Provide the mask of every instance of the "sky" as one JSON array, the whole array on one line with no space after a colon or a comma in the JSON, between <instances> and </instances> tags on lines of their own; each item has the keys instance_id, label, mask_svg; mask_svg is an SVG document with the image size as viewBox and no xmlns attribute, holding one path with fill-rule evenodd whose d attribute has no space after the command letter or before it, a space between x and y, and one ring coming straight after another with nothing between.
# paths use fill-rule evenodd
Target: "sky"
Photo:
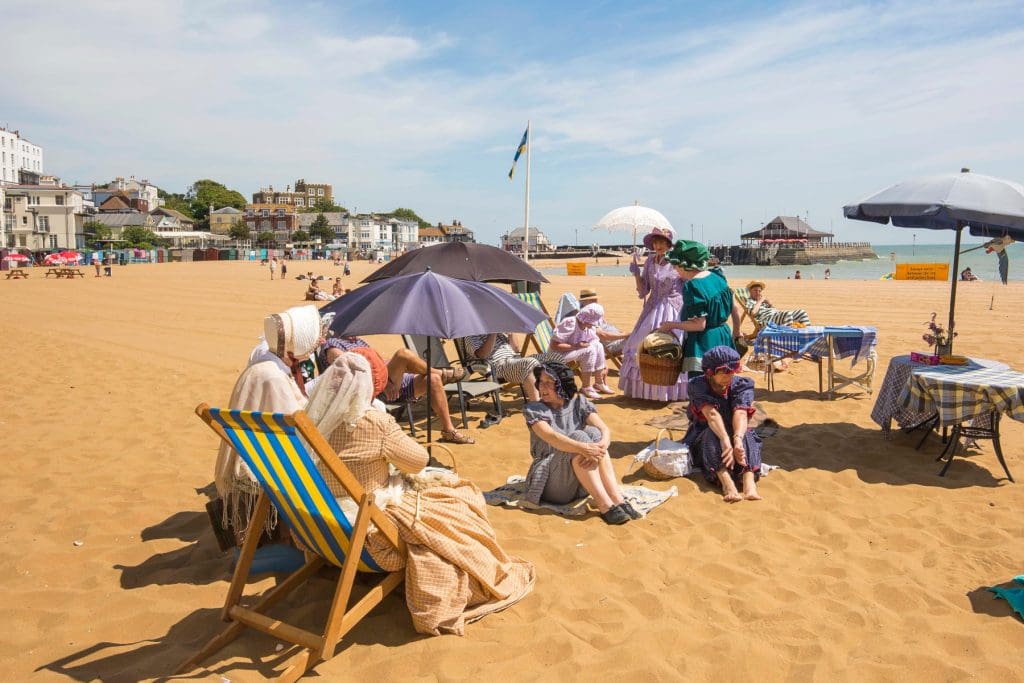
<instances>
[{"instance_id":1,"label":"sky","mask_svg":"<svg viewBox=\"0 0 1024 683\"><path fill-rule=\"evenodd\" d=\"M337 202L359 213L409 207L431 222L459 220L489 244L524 221L524 158L511 182L506 175L528 120L532 122L530 222L558 243L623 242L631 238L590 230L607 211L636 202L658 209L672 222L678 236L728 244L777 215L797 215L847 241L911 243L910 231L843 219L842 207L904 178L961 170L1024 181L1024 3L923 1L855 3L654 2L278 2L221 0L0 2L4 41L0 59L0 122L44 148L45 171L70 183L108 181L116 176L145 177L165 190L182 193L195 179L212 178L249 196L263 186L283 188L297 179L333 184ZM952 242L952 232L917 231L916 242Z\"/></svg>"}]
</instances>

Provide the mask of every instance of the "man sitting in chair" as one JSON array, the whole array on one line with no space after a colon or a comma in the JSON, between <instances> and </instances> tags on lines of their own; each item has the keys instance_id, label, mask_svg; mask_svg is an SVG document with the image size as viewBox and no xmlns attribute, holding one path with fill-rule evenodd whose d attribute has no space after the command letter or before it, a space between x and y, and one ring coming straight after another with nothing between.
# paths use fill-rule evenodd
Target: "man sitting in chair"
<instances>
[{"instance_id":1,"label":"man sitting in chair","mask_svg":"<svg viewBox=\"0 0 1024 683\"><path fill-rule=\"evenodd\" d=\"M540 400L533 370L542 363L551 361L564 362L562 354L548 352L525 357L521 356L521 346L513 335L502 333L494 333L487 335L479 335L466 337L467 350L476 358L489 361L493 369L495 377L505 382L521 385L527 402Z\"/></svg>"},{"instance_id":2,"label":"man sitting in chair","mask_svg":"<svg viewBox=\"0 0 1024 683\"><path fill-rule=\"evenodd\" d=\"M595 331L605 351L605 356L610 359L621 355L625 341L631 334L619 332L618 328L602 317L601 321L596 327ZM581 289L579 297L579 303L581 308L591 304L599 303L597 290L589 289Z\"/></svg>"},{"instance_id":3,"label":"man sitting in chair","mask_svg":"<svg viewBox=\"0 0 1024 683\"><path fill-rule=\"evenodd\" d=\"M425 360L408 349L400 349L387 361L388 379L386 387L377 397L381 401L409 401L422 397L427 391L426 377L427 367ZM444 385L463 378L467 372L461 368L449 368L443 370L431 369L430 375L432 406L442 425L441 442L457 444L474 444L475 439L458 431L452 421ZM318 368L322 374L343 353L359 348L372 349L365 341L358 337L329 337L315 354Z\"/></svg>"}]
</instances>

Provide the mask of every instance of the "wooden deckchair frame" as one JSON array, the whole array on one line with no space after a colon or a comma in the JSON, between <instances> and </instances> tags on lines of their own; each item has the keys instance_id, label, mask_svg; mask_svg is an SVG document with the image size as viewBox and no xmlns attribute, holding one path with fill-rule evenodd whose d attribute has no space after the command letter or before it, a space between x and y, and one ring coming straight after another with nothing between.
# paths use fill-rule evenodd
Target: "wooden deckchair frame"
<instances>
[{"instance_id":1,"label":"wooden deckchair frame","mask_svg":"<svg viewBox=\"0 0 1024 683\"><path fill-rule=\"evenodd\" d=\"M223 620L231 622L229 626L213 638L196 654L180 665L175 674L185 673L234 640L248 627L297 645L301 648L288 662L288 666L277 680L289 683L300 678L320 661L334 657L339 640L403 581L404 571L385 572L382 580L354 605L349 606L354 580L371 521L403 556L406 550L397 528L374 503L373 494L366 492L304 412L298 411L292 415L283 415L283 422L297 430L359 507L352 531L349 550L346 554L323 633L314 633L267 616L267 610L329 563L320 555L306 550L306 564L267 592L250 608L241 607L240 603L260 537L260 533L248 533L243 544L221 614ZM249 529L261 529L270 513L271 503L266 491L261 491ZM211 414L209 404L203 403L196 408L197 415L226 442L236 448L227 433Z\"/></svg>"},{"instance_id":2,"label":"wooden deckchair frame","mask_svg":"<svg viewBox=\"0 0 1024 683\"><path fill-rule=\"evenodd\" d=\"M554 320L547 308L539 292L517 292L512 294L528 305L534 306L532 302L528 301L521 297L528 296L536 296L536 300L538 305L534 307L544 313L547 318L547 322L552 331L552 337L553 337L555 326ZM527 351L531 343L538 353L546 353L551 349L542 349L534 330L526 335L523 345L522 355L528 355Z\"/></svg>"}]
</instances>

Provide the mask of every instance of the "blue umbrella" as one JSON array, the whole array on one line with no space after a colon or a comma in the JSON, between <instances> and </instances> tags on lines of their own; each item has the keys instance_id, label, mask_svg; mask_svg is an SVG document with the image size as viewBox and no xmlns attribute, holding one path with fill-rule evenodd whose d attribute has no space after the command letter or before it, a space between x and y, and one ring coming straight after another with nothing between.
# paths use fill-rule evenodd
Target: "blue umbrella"
<instances>
[{"instance_id":1,"label":"blue umbrella","mask_svg":"<svg viewBox=\"0 0 1024 683\"><path fill-rule=\"evenodd\" d=\"M429 270L368 283L319 309L322 315L335 314L329 329L337 336L356 336L378 334L403 334L428 336L427 362L432 357L431 339L435 337L447 339L498 332L531 332L548 316L507 293L485 283L447 277ZM430 385L428 381L427 412L428 442L430 438Z\"/></svg>"},{"instance_id":2,"label":"blue umbrella","mask_svg":"<svg viewBox=\"0 0 1024 683\"><path fill-rule=\"evenodd\" d=\"M955 324L955 308L962 229L969 226L971 235L990 237L1010 237L1018 241L1024 241L1024 186L1011 181L972 173L966 167L958 174L946 174L913 179L893 185L859 202L843 207L844 215L848 218L886 224L891 222L895 227L955 230L956 235L950 298L948 331L952 332Z\"/></svg>"}]
</instances>

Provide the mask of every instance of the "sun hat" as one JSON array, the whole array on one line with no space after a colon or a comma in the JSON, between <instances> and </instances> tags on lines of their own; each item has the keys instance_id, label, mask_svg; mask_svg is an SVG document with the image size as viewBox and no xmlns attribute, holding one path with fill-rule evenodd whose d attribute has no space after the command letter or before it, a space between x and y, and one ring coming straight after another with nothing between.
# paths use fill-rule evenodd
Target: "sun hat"
<instances>
[{"instance_id":1,"label":"sun hat","mask_svg":"<svg viewBox=\"0 0 1024 683\"><path fill-rule=\"evenodd\" d=\"M739 354L734 348L724 345L720 345L712 348L703 354L701 362L702 370L706 373L712 373L716 372L720 369L725 368L733 372L739 372L741 365L741 359Z\"/></svg>"},{"instance_id":2,"label":"sun hat","mask_svg":"<svg viewBox=\"0 0 1024 683\"><path fill-rule=\"evenodd\" d=\"M321 331L321 320L317 308L313 305L293 307L281 313L269 315L264 321L264 335L270 351L283 359L289 352L298 357L308 356L317 347Z\"/></svg>"},{"instance_id":3,"label":"sun hat","mask_svg":"<svg viewBox=\"0 0 1024 683\"><path fill-rule=\"evenodd\" d=\"M588 288L580 289L579 297L578 298L581 302L585 300L591 299L595 299L599 296L596 290Z\"/></svg>"},{"instance_id":4,"label":"sun hat","mask_svg":"<svg viewBox=\"0 0 1024 683\"><path fill-rule=\"evenodd\" d=\"M746 286L748 290L756 286L762 289L766 289L766 284L764 281L756 280L752 280Z\"/></svg>"},{"instance_id":5,"label":"sun hat","mask_svg":"<svg viewBox=\"0 0 1024 683\"><path fill-rule=\"evenodd\" d=\"M598 323L604 316L604 309L599 303L592 303L585 306L577 313L576 318L580 323L591 325Z\"/></svg>"},{"instance_id":6,"label":"sun hat","mask_svg":"<svg viewBox=\"0 0 1024 683\"><path fill-rule=\"evenodd\" d=\"M706 270L708 266L708 262L710 258L710 253L705 245L699 242L684 240L678 240L668 254L667 257L670 263L681 267L685 270Z\"/></svg>"},{"instance_id":7,"label":"sun hat","mask_svg":"<svg viewBox=\"0 0 1024 683\"><path fill-rule=\"evenodd\" d=\"M653 239L656 237L661 237L667 240L671 246L674 241L674 232L672 228L661 228L655 227L643 238L643 245L649 250L653 250Z\"/></svg>"}]
</instances>

